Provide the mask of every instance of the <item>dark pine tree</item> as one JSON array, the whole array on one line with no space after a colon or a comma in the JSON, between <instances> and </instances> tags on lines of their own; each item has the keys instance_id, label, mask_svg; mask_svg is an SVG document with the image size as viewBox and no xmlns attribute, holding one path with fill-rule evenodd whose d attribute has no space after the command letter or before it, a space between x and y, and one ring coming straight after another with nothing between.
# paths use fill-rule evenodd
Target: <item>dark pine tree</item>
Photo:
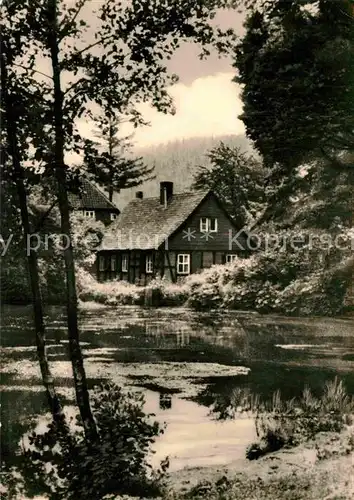
<instances>
[{"instance_id":1,"label":"dark pine tree","mask_svg":"<svg viewBox=\"0 0 354 500\"><path fill-rule=\"evenodd\" d=\"M85 151L85 161L88 174L97 184L108 192L109 201L112 201L114 193L119 193L121 190L138 186L144 182L153 179L154 168L145 165L141 157L134 157L131 152L132 148L131 137L120 137L119 134L123 120L109 116L103 116L96 120L97 128L95 135L100 141L96 142L87 141Z\"/></svg>"}]
</instances>

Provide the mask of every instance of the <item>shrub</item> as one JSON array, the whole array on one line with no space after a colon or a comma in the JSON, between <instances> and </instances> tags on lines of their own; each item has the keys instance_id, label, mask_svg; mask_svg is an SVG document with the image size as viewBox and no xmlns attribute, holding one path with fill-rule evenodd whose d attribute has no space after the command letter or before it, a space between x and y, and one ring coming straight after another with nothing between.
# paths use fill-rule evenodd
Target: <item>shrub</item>
<instances>
[{"instance_id":1,"label":"shrub","mask_svg":"<svg viewBox=\"0 0 354 500\"><path fill-rule=\"evenodd\" d=\"M223 288L230 280L232 275L230 266L215 265L200 273L190 276L186 280L185 285L188 291L188 298L187 305L198 310L211 309L222 306L223 304Z\"/></svg>"},{"instance_id":2,"label":"shrub","mask_svg":"<svg viewBox=\"0 0 354 500\"><path fill-rule=\"evenodd\" d=\"M204 271L195 277L188 278L186 283L189 288L189 297L188 304L195 309L209 309L213 307L223 307L235 309L252 310L262 313L269 313L273 312L291 315L329 315L340 314L345 308L345 297L352 275L352 259L348 259L345 252L339 253L335 247L322 254L315 248L304 247L296 249L261 250L249 258L238 258L232 265L220 266L214 266L210 269ZM295 236L292 232L283 232L284 240Z\"/></svg>"},{"instance_id":3,"label":"shrub","mask_svg":"<svg viewBox=\"0 0 354 500\"><path fill-rule=\"evenodd\" d=\"M17 259L12 259L7 256L6 259L2 259L0 267L0 294L2 303L19 304L27 304L31 302L32 297L30 287L27 279L27 270L25 260L20 257Z\"/></svg>"},{"instance_id":4,"label":"shrub","mask_svg":"<svg viewBox=\"0 0 354 500\"><path fill-rule=\"evenodd\" d=\"M179 284L169 282L169 281L163 278L157 278L146 286L144 290L148 291L150 290L154 293L157 298L157 305L162 306L180 306L184 305L188 297L188 289L185 283L183 282Z\"/></svg>"},{"instance_id":5,"label":"shrub","mask_svg":"<svg viewBox=\"0 0 354 500\"><path fill-rule=\"evenodd\" d=\"M144 287L131 284L125 281L118 280L100 283L95 280L91 275L82 269L79 270L77 283L79 299L83 301L93 301L111 306L124 305L143 305L145 300L145 294L151 292L154 296L154 305L163 306L181 306L186 302L188 295L188 290L184 284L174 284L164 279L157 278Z\"/></svg>"},{"instance_id":6,"label":"shrub","mask_svg":"<svg viewBox=\"0 0 354 500\"><path fill-rule=\"evenodd\" d=\"M354 399L347 394L342 382L336 378L331 382L327 382L320 398L314 397L309 389L305 388L301 398L288 401L282 401L279 390L274 395L270 405L259 403L255 410L255 420L256 430L260 443L251 445L246 453L247 458L252 459L271 451L275 451L285 446L294 446L305 440L313 439L319 432L341 432L346 425L351 424L354 411Z\"/></svg>"},{"instance_id":7,"label":"shrub","mask_svg":"<svg viewBox=\"0 0 354 500\"><path fill-rule=\"evenodd\" d=\"M88 273L83 270L81 270L78 276L78 296L81 301L93 301L111 306L124 305L140 305L144 303L144 288L122 281L114 281L99 283Z\"/></svg>"},{"instance_id":8,"label":"shrub","mask_svg":"<svg viewBox=\"0 0 354 500\"><path fill-rule=\"evenodd\" d=\"M143 410L144 400L143 395L135 393L124 394L121 388L111 383L95 389L92 400L92 408L99 433L99 441L90 444L85 439L80 420L66 432L60 432L53 423L45 434L32 433L30 437L31 448L24 451L25 461L23 467L28 489L38 492L38 487L51 498L66 499L99 499L109 494L143 495L152 497L160 495L164 488L164 475L168 465L168 460L163 461L159 469L153 470L148 461L151 450L151 446L163 430L158 422L152 420L153 414L145 414Z\"/></svg>"}]
</instances>

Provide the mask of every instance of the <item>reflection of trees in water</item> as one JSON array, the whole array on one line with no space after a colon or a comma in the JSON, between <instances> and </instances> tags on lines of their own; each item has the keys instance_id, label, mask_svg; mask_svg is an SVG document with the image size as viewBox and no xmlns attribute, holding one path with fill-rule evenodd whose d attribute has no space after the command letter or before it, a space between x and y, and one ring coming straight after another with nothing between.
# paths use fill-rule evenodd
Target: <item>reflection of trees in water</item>
<instances>
[{"instance_id":1,"label":"reflection of trees in water","mask_svg":"<svg viewBox=\"0 0 354 500\"><path fill-rule=\"evenodd\" d=\"M219 420L222 420L244 416L249 416L254 414L261 405L261 399L259 394L255 394L247 387L236 387L230 391L226 402L225 398L216 398L215 402L210 412Z\"/></svg>"},{"instance_id":2,"label":"reflection of trees in water","mask_svg":"<svg viewBox=\"0 0 354 500\"><path fill-rule=\"evenodd\" d=\"M172 395L167 393L160 393L159 396L159 405L160 409L164 410L171 409L172 405Z\"/></svg>"},{"instance_id":3,"label":"reflection of trees in water","mask_svg":"<svg viewBox=\"0 0 354 500\"><path fill-rule=\"evenodd\" d=\"M193 399L200 404L209 407L211 415L215 418L221 420L247 414L262 403L266 407L271 406L274 394L278 391L285 402L301 396L305 387L309 387L314 396L319 397L322 393L326 383L332 381L337 373L333 370L327 369L313 368L306 366L289 368L285 365L262 362L249 363L251 370L247 376L225 377L220 377L208 380L208 386ZM354 372L341 373L341 378L349 394L354 396Z\"/></svg>"},{"instance_id":4,"label":"reflection of trees in water","mask_svg":"<svg viewBox=\"0 0 354 500\"><path fill-rule=\"evenodd\" d=\"M154 338L154 343L159 347L186 347L199 342L199 343L228 348L238 352L242 351L244 355L247 355L247 348L249 344L247 336L245 332L235 320L232 324L219 324L215 322L194 322L188 323L184 321L180 322L172 322L174 323L162 322L146 322L145 330L145 334L150 337Z\"/></svg>"},{"instance_id":5,"label":"reflection of trees in water","mask_svg":"<svg viewBox=\"0 0 354 500\"><path fill-rule=\"evenodd\" d=\"M311 357L311 352L281 349L276 344L285 344L294 342L294 338L301 338L302 342L310 343L315 342L314 334L309 325L286 319L275 321L271 318L257 317L234 317L224 311L220 312L213 312L209 314L189 315L186 319L181 312L181 318L174 317L170 322L167 318L151 319L145 319L145 333L151 343L151 346L161 349L182 349L186 352L204 351L210 362L212 357L214 362L225 362L226 357L230 361L241 361L253 359L262 360L276 359L282 361L307 359ZM220 349L224 351L220 360L215 357L219 354Z\"/></svg>"}]
</instances>

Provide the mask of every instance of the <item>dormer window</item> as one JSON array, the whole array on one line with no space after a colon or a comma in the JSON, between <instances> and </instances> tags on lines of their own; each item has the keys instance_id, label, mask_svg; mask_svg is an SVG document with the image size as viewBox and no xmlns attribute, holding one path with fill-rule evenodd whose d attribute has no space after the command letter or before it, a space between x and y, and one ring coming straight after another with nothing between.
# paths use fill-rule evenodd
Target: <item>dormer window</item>
<instances>
[{"instance_id":1,"label":"dormer window","mask_svg":"<svg viewBox=\"0 0 354 500\"><path fill-rule=\"evenodd\" d=\"M218 230L218 226L217 222L218 222L216 218L210 218L209 221L209 232L217 232Z\"/></svg>"},{"instance_id":2,"label":"dormer window","mask_svg":"<svg viewBox=\"0 0 354 500\"><path fill-rule=\"evenodd\" d=\"M216 218L202 217L200 220L200 232L208 233L217 232L218 230L218 222Z\"/></svg>"}]
</instances>

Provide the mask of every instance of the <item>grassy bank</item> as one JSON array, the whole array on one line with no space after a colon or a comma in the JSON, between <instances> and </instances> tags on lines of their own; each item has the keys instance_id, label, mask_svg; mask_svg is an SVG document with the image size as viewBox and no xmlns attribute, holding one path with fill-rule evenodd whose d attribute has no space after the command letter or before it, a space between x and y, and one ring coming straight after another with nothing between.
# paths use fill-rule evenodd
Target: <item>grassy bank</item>
<instances>
[{"instance_id":1,"label":"grassy bank","mask_svg":"<svg viewBox=\"0 0 354 500\"><path fill-rule=\"evenodd\" d=\"M273 452L258 460L251 462L239 461L222 468L216 467L193 469L181 471L170 476L170 484L174 491L168 498L175 500L202 498L210 500L315 500L323 499L330 500L349 500L354 498L354 460L353 456L354 448L353 428L349 428L339 434L333 432L321 433L312 440L289 450L281 450Z\"/></svg>"},{"instance_id":2,"label":"grassy bank","mask_svg":"<svg viewBox=\"0 0 354 500\"><path fill-rule=\"evenodd\" d=\"M211 500L283 499L290 500L311 499L348 500L354 497L354 428L353 424L354 400L347 392L341 381L337 379L326 384L320 397L315 397L308 388L304 388L301 398L283 401L279 392L274 394L272 401L266 403L243 390L237 391L231 400L231 407L235 412L244 411L253 412L259 442L249 446L246 452L247 461L243 459L231 464L222 470L215 468L192 470L186 470L171 476L172 499L207 498ZM232 419L232 411L228 413Z\"/></svg>"},{"instance_id":3,"label":"grassy bank","mask_svg":"<svg viewBox=\"0 0 354 500\"><path fill-rule=\"evenodd\" d=\"M244 456L223 465L187 468L168 473L169 458L161 460L159 467L152 469L148 464L151 443L166 430L164 425L154 420L155 415L143 412L144 397L140 394L127 393L114 384L105 384L95 390L93 409L100 431L100 441L92 448L86 447L79 422L69 429L71 440L68 448L67 434L60 434L52 425L45 431L36 427L22 453L18 468L9 471L3 492L7 498L34 498L29 493L42 491L42 500L51 499L88 498L124 500L155 498L162 500L190 500L194 499L227 500L351 500L354 493L354 398L346 392L342 382L337 379L324 385L322 394L315 398L308 389L304 389L302 397L290 400L282 400L279 393L275 393L273 399L265 402L245 389L238 389L232 396L228 415L232 420L236 414L247 412L254 416L257 433L263 454L250 457L251 444ZM48 475L49 464L56 473ZM215 418L219 417L214 407ZM87 465L82 468L83 460Z\"/></svg>"}]
</instances>

